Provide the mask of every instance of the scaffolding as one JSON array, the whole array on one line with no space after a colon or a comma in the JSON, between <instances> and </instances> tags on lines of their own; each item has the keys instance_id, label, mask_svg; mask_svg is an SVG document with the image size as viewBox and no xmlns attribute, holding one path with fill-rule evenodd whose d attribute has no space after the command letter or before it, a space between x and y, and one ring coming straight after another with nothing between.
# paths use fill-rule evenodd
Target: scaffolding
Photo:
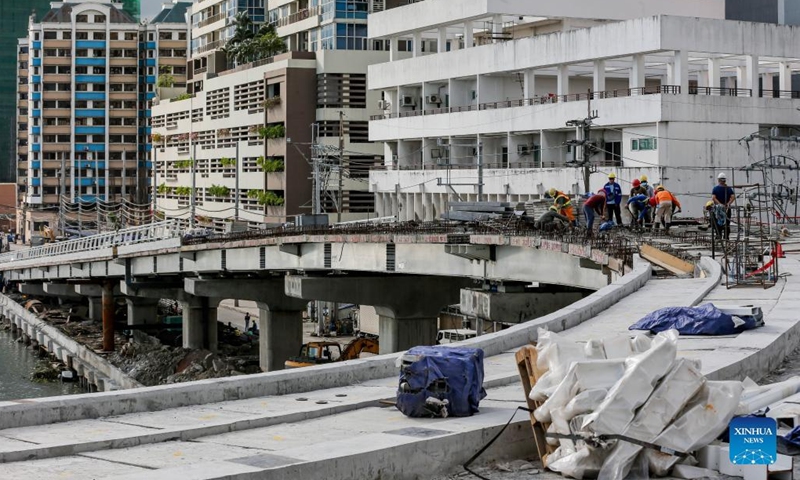
<instances>
[{"instance_id":1,"label":"scaffolding","mask_svg":"<svg viewBox=\"0 0 800 480\"><path fill-rule=\"evenodd\" d=\"M738 186L741 197L747 200L745 204L731 208L732 223L737 225L734 238L723 242L723 264L726 288L745 286L760 286L766 289L776 284L778 277L778 258L780 254L780 245L772 233L774 205L768 201L770 187L759 184Z\"/></svg>"}]
</instances>

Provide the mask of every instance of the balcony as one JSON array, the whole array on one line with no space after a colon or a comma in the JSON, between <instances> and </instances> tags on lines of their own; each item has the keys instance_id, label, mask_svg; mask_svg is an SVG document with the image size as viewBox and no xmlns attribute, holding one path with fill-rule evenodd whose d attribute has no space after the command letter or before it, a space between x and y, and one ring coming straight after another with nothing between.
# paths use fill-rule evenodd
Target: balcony
<instances>
[{"instance_id":1,"label":"balcony","mask_svg":"<svg viewBox=\"0 0 800 480\"><path fill-rule=\"evenodd\" d=\"M224 46L226 42L221 40L216 41L212 42L200 47L199 47L192 52L194 56L194 54L201 54L210 51L215 50Z\"/></svg>"},{"instance_id":2,"label":"balcony","mask_svg":"<svg viewBox=\"0 0 800 480\"><path fill-rule=\"evenodd\" d=\"M195 26L195 28L201 28L226 18L226 13L219 13L198 22Z\"/></svg>"},{"instance_id":3,"label":"balcony","mask_svg":"<svg viewBox=\"0 0 800 480\"><path fill-rule=\"evenodd\" d=\"M279 19L277 23L277 27L284 27L320 14L320 7L313 7L298 11L286 17Z\"/></svg>"},{"instance_id":4,"label":"balcony","mask_svg":"<svg viewBox=\"0 0 800 480\"><path fill-rule=\"evenodd\" d=\"M595 100L622 97L621 98L645 95L662 94L671 94L676 95L680 93L680 87L672 85L663 85L599 92L559 95L538 96L534 98L483 103L471 105L446 107L398 112L371 116L369 120L379 120L393 118L402 118L419 116L482 110L492 110L525 106L542 105L572 102L585 102L590 99Z\"/></svg>"}]
</instances>

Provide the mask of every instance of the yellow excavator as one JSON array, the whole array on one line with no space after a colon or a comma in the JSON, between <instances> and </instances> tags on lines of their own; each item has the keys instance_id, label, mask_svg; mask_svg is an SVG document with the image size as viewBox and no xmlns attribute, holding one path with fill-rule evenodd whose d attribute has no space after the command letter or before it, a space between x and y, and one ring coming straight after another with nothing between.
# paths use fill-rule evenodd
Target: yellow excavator
<instances>
[{"instance_id":1,"label":"yellow excavator","mask_svg":"<svg viewBox=\"0 0 800 480\"><path fill-rule=\"evenodd\" d=\"M302 346L298 356L290 357L285 363L285 369L305 367L355 359L359 358L362 353L366 353L379 354L379 344L377 336L365 334L361 334L346 345L343 349L339 343L333 342L310 342Z\"/></svg>"}]
</instances>

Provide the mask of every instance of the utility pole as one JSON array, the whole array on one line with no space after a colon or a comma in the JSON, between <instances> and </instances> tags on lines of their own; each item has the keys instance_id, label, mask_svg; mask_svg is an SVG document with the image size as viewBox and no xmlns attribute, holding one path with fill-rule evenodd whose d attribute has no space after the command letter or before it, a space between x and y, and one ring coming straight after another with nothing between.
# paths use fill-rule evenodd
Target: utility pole
<instances>
[{"instance_id":1,"label":"utility pole","mask_svg":"<svg viewBox=\"0 0 800 480\"><path fill-rule=\"evenodd\" d=\"M343 207L343 181L344 159L344 112L340 110L339 113L339 161L338 184L337 207L337 223L341 222L341 215Z\"/></svg>"},{"instance_id":2,"label":"utility pole","mask_svg":"<svg viewBox=\"0 0 800 480\"><path fill-rule=\"evenodd\" d=\"M192 147L191 170L191 181L190 204L190 218L189 220L191 229L195 228L196 197L195 193L196 187L196 144L193 144ZM191 134L190 136L190 143L191 141Z\"/></svg>"},{"instance_id":3,"label":"utility pole","mask_svg":"<svg viewBox=\"0 0 800 480\"><path fill-rule=\"evenodd\" d=\"M239 148L239 139L236 143L235 156L235 170L236 168L235 177L235 199L234 218L234 222L238 221L239 217L240 194L239 189L240 164L239 155L240 157ZM268 179L268 173L267 176Z\"/></svg>"},{"instance_id":4,"label":"utility pole","mask_svg":"<svg viewBox=\"0 0 800 480\"><path fill-rule=\"evenodd\" d=\"M584 192L590 192L590 178L592 171L590 160L593 145L591 141L590 133L593 120L599 117L596 111L592 111L591 106L591 100L594 93L589 89L587 99L587 115L584 119L569 120L565 125L576 127L576 132L581 131L581 138L573 141L568 141L566 145L572 145L576 152L579 146L582 150L582 158L580 162L576 162L579 166L583 166Z\"/></svg>"},{"instance_id":5,"label":"utility pole","mask_svg":"<svg viewBox=\"0 0 800 480\"><path fill-rule=\"evenodd\" d=\"M478 141L476 150L477 156L477 165L478 187L478 203L483 201L484 186L484 182L483 145L481 141Z\"/></svg>"}]
</instances>

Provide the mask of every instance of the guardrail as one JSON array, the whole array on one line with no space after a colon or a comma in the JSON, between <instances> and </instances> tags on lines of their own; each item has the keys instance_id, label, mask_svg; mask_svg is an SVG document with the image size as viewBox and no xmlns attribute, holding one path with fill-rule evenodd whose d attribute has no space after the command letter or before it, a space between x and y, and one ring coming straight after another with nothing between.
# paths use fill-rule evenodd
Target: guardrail
<instances>
[{"instance_id":1,"label":"guardrail","mask_svg":"<svg viewBox=\"0 0 800 480\"><path fill-rule=\"evenodd\" d=\"M150 224L123 229L113 232L103 233L82 238L49 244L31 248L26 250L21 250L0 255L0 263L24 260L104 249L116 246L137 244L172 238L181 237L181 230L177 221L173 220L169 220Z\"/></svg>"}]
</instances>

